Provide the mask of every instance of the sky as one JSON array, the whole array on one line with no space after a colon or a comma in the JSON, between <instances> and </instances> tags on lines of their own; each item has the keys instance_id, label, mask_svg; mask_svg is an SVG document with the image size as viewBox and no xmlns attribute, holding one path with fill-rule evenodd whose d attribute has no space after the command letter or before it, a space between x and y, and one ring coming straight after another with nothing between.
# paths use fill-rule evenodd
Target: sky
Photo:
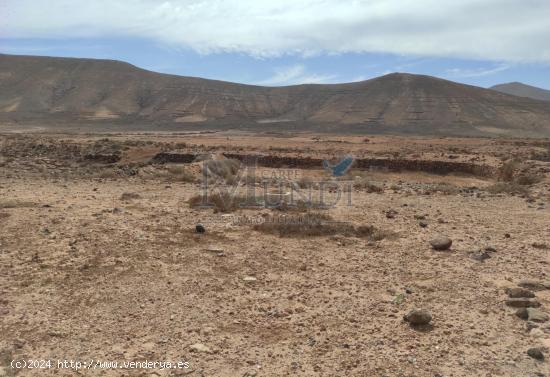
<instances>
[{"instance_id":1,"label":"sky","mask_svg":"<svg viewBox=\"0 0 550 377\"><path fill-rule=\"evenodd\" d=\"M259 85L278 86L308 83L332 83L361 81L393 72L402 72L431 75L459 82L486 87L501 83L518 81L550 90L550 0L269 0L105 0L85 1L63 0L0 0L0 53L113 59L121 60L152 71Z\"/></svg>"}]
</instances>

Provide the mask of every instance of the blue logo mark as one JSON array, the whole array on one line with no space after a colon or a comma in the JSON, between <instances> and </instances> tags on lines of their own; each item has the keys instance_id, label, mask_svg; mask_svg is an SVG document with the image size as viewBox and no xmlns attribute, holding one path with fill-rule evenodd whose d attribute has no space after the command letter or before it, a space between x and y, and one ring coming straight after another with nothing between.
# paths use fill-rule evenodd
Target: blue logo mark
<instances>
[{"instance_id":1,"label":"blue logo mark","mask_svg":"<svg viewBox=\"0 0 550 377\"><path fill-rule=\"evenodd\" d=\"M343 176L349 169L353 163L354 161L354 157L350 155L346 155L341 161L331 167L330 163L326 160L323 161L323 166L326 170L330 171L332 175L336 177Z\"/></svg>"}]
</instances>

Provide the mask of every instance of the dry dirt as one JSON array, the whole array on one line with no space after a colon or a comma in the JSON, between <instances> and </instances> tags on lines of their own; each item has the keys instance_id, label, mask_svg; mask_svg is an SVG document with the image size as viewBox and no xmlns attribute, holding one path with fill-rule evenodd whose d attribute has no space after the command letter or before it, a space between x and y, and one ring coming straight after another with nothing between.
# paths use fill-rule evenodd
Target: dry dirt
<instances>
[{"instance_id":1,"label":"dry dirt","mask_svg":"<svg viewBox=\"0 0 550 377\"><path fill-rule=\"evenodd\" d=\"M348 137L303 135L283 138L226 133L183 135L156 134L95 136L59 135L2 135L0 144L0 376L82 375L119 376L522 376L550 376L550 322L530 323L515 316L515 309L506 305L506 291L527 278L547 285L534 292L543 312L550 313L550 234L548 141L472 139L430 139L395 137ZM181 151L196 153L236 152L336 159L347 152L362 158L471 162L494 168L493 175L435 174L429 171L352 170L347 178L353 182L367 182L382 189L372 193L359 183L352 191L350 207L344 203L322 212L353 226L371 225L393 236L377 239L341 235L281 237L256 231L252 225L231 221L246 216L258 220L280 211L262 208L238 210L227 214L189 207L187 200L200 193L200 164L158 164L151 161L159 151ZM57 360L94 361L188 361L189 369L58 369ZM521 162L516 174L537 175L539 181L505 192L491 191L504 160L513 156ZM268 166L259 168L268 177L290 173L315 180L330 179L322 169L277 169ZM429 326L413 328L402 317L413 308L429 309L433 318ZM11 369L10 360L53 360L52 369ZM433 251L428 241L440 233L454 240L449 251ZM540 347L547 360L537 361L526 354L531 347ZM488 246L495 249L484 262L471 257ZM205 225L205 234L195 232L197 222ZM285 211L287 217L300 215Z\"/></svg>"}]
</instances>

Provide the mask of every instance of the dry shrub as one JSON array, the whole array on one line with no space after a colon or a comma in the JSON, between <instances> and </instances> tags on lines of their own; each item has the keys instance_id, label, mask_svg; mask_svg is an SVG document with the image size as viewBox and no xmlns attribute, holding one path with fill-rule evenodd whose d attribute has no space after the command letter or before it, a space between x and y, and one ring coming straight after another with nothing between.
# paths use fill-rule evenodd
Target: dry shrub
<instances>
[{"instance_id":1,"label":"dry shrub","mask_svg":"<svg viewBox=\"0 0 550 377\"><path fill-rule=\"evenodd\" d=\"M514 160L509 160L503 163L503 165L499 168L498 173L498 179L505 182L512 182L519 167L519 163L518 161L513 159Z\"/></svg>"},{"instance_id":2,"label":"dry shrub","mask_svg":"<svg viewBox=\"0 0 550 377\"><path fill-rule=\"evenodd\" d=\"M444 182L440 182L436 184L435 184L432 189L433 192L440 192L447 195L455 195L459 193L459 187L456 186L449 183Z\"/></svg>"},{"instance_id":3,"label":"dry shrub","mask_svg":"<svg viewBox=\"0 0 550 377\"><path fill-rule=\"evenodd\" d=\"M311 188L315 186L315 183L313 179L309 177L305 176L303 176L295 183L302 189Z\"/></svg>"},{"instance_id":4,"label":"dry shrub","mask_svg":"<svg viewBox=\"0 0 550 377\"><path fill-rule=\"evenodd\" d=\"M310 201L298 200L291 202L293 203L288 203L284 201L278 206L273 209L283 212L306 212L312 209L321 210L329 209L326 205L322 205L319 201L313 199Z\"/></svg>"},{"instance_id":5,"label":"dry shrub","mask_svg":"<svg viewBox=\"0 0 550 377\"><path fill-rule=\"evenodd\" d=\"M172 180L174 181L183 182L194 183L196 180L194 175L183 167L184 166L173 165L175 166L169 166L167 169L168 174L167 177Z\"/></svg>"},{"instance_id":6,"label":"dry shrub","mask_svg":"<svg viewBox=\"0 0 550 377\"><path fill-rule=\"evenodd\" d=\"M496 194L502 193L527 195L529 192L527 188L514 182L499 182L487 187L486 189L489 193Z\"/></svg>"},{"instance_id":7,"label":"dry shrub","mask_svg":"<svg viewBox=\"0 0 550 377\"><path fill-rule=\"evenodd\" d=\"M543 175L533 173L526 171L521 172L518 160L508 160L500 167L498 177L499 181L510 184L508 185L495 185L494 190L501 190L501 192L519 192L523 193L527 190L516 187L519 186L530 186L539 183L544 179Z\"/></svg>"},{"instance_id":8,"label":"dry shrub","mask_svg":"<svg viewBox=\"0 0 550 377\"><path fill-rule=\"evenodd\" d=\"M121 195L120 199L123 201L127 201L141 198L141 197L139 194L131 192L125 192Z\"/></svg>"},{"instance_id":9,"label":"dry shrub","mask_svg":"<svg viewBox=\"0 0 550 377\"><path fill-rule=\"evenodd\" d=\"M545 162L550 162L550 147L549 149L543 152L539 152L535 151L531 153L530 159L533 160Z\"/></svg>"},{"instance_id":10,"label":"dry shrub","mask_svg":"<svg viewBox=\"0 0 550 377\"><path fill-rule=\"evenodd\" d=\"M233 159L224 159L220 160L208 160L204 162L203 169L206 169L209 177L214 178L219 178L225 180L229 184L233 184L230 182L235 182L241 164L239 160Z\"/></svg>"},{"instance_id":11,"label":"dry shrub","mask_svg":"<svg viewBox=\"0 0 550 377\"><path fill-rule=\"evenodd\" d=\"M383 187L377 185L372 182L366 178L365 179L364 177L357 180L353 183L353 188L357 190L363 190L367 192L368 193L381 193L384 191Z\"/></svg>"},{"instance_id":12,"label":"dry shrub","mask_svg":"<svg viewBox=\"0 0 550 377\"><path fill-rule=\"evenodd\" d=\"M140 170L139 173L142 177L153 178L170 182L185 182L192 183L196 182L196 179L192 172L189 171L184 167L180 165L171 165L165 168L153 167L153 166L145 168Z\"/></svg>"},{"instance_id":13,"label":"dry shrub","mask_svg":"<svg viewBox=\"0 0 550 377\"><path fill-rule=\"evenodd\" d=\"M242 206L251 205L255 205L255 203L249 203L249 202L246 196L233 196L228 193L212 193L207 196L205 201L204 195L198 195L191 197L188 201L189 206L192 208L199 208L205 205L209 207L213 207L215 212L222 212L224 213L233 212L238 209Z\"/></svg>"},{"instance_id":14,"label":"dry shrub","mask_svg":"<svg viewBox=\"0 0 550 377\"><path fill-rule=\"evenodd\" d=\"M281 237L312 237L338 235L359 237L374 240L380 240L394 234L388 231L382 231L370 225L356 227L348 223L334 221L329 215L317 212L310 212L297 216L290 216L280 215L267 217L264 223L255 225L254 229L261 232L271 234L275 234Z\"/></svg>"},{"instance_id":15,"label":"dry shrub","mask_svg":"<svg viewBox=\"0 0 550 377\"><path fill-rule=\"evenodd\" d=\"M527 173L518 176L515 178L515 182L520 185L529 186L536 184L541 182L544 178L543 176L538 174Z\"/></svg>"},{"instance_id":16,"label":"dry shrub","mask_svg":"<svg viewBox=\"0 0 550 377\"><path fill-rule=\"evenodd\" d=\"M119 176L117 172L113 169L112 169L108 168L110 169L105 169L100 172L99 174L99 178L108 179L113 179L118 177Z\"/></svg>"}]
</instances>

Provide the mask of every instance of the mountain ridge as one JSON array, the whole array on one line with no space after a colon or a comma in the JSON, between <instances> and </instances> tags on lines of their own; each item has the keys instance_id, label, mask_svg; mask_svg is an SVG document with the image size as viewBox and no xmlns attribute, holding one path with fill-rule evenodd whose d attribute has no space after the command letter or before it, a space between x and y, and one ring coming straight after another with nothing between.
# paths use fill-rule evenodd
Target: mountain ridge
<instances>
[{"instance_id":1,"label":"mountain ridge","mask_svg":"<svg viewBox=\"0 0 550 377\"><path fill-rule=\"evenodd\" d=\"M530 98L538 100L546 101L550 101L550 90L548 90L518 82L510 82L496 85L491 87L490 89L498 91L504 93L517 96Z\"/></svg>"},{"instance_id":2,"label":"mountain ridge","mask_svg":"<svg viewBox=\"0 0 550 377\"><path fill-rule=\"evenodd\" d=\"M395 73L359 82L335 84L307 84L277 87L232 83L223 81L158 73L140 68L129 63L113 60L24 56L0 54L0 121L22 124L30 122L61 125L71 123L82 125L93 131L97 125L112 124L114 129L138 123L153 129L165 127L179 129L228 127L237 128L253 128L260 131L297 130L314 128L331 130L337 132L381 132L479 135L550 135L550 106L545 102L511 95L430 76L405 73Z\"/></svg>"}]
</instances>

